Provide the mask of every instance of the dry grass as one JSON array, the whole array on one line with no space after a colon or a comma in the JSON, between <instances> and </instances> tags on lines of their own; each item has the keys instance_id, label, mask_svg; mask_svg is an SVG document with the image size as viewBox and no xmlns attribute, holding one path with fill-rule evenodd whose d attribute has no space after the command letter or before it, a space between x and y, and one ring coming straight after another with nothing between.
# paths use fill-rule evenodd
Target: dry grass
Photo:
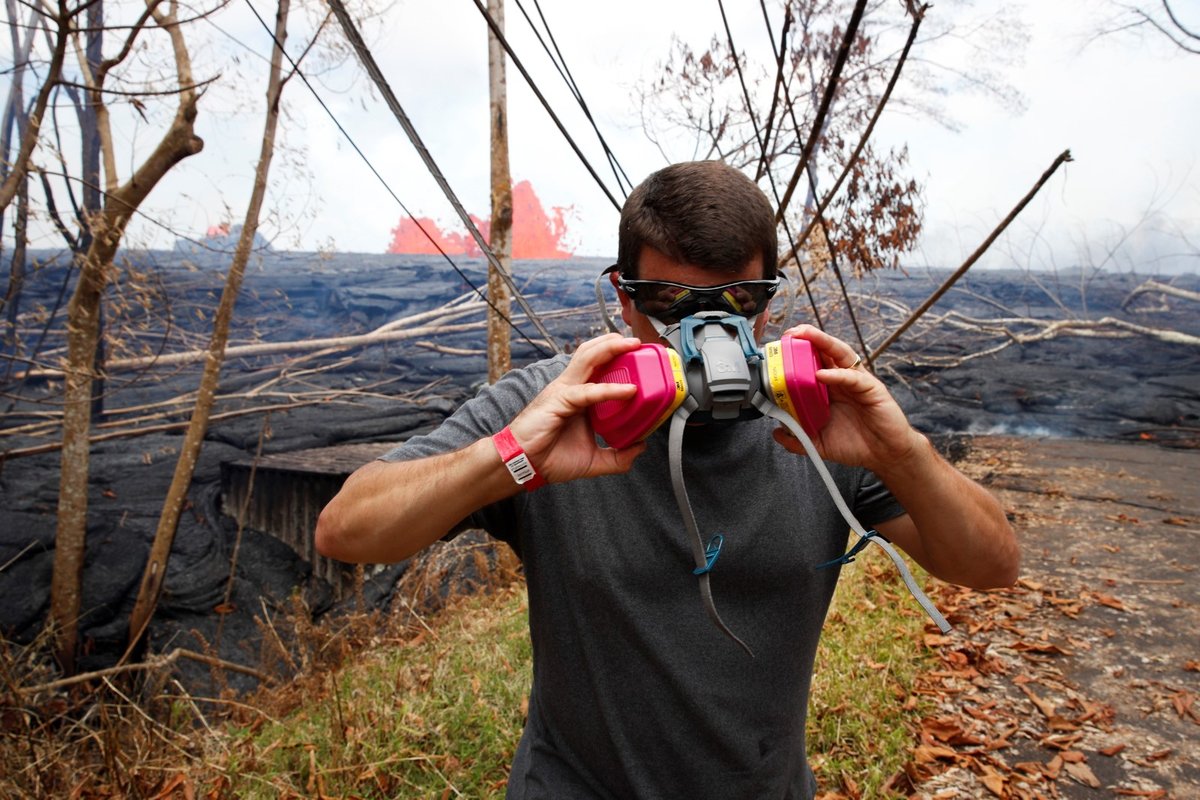
<instances>
[{"instance_id":1,"label":"dry grass","mask_svg":"<svg viewBox=\"0 0 1200 800\"><path fill-rule=\"evenodd\" d=\"M529 688L529 650L524 592L520 584L452 601L430 622L430 630L362 653L344 669L326 675L325 683L280 719L245 727L231 726L222 733L214 762L224 776L223 789L231 796L246 798L329 796L383 797L502 796L512 755L523 724L523 704Z\"/></svg>"},{"instance_id":2,"label":"dry grass","mask_svg":"<svg viewBox=\"0 0 1200 800\"><path fill-rule=\"evenodd\" d=\"M174 686L164 685L161 678L136 684L128 673L108 676L60 690L43 689L57 674L45 656L47 642L37 641L23 648L0 641L0 673L4 681L0 705L0 797L11 798L150 796L175 771L200 764L198 738L191 722L201 716L193 701Z\"/></svg>"},{"instance_id":3,"label":"dry grass","mask_svg":"<svg viewBox=\"0 0 1200 800\"><path fill-rule=\"evenodd\" d=\"M245 698L226 689L213 698L193 695L170 676L171 659L161 659L161 669L136 668L63 687L54 685L58 672L48 655L52 651L47 636L22 647L0 638L0 799L62 797L190 797L202 792L214 798L241 796L229 790L238 765L226 731L256 729L329 692L330 674L362 653L393 648L432 628L429 621L459 593L475 597L483 590L512 584L515 562L507 548L479 544L464 537L463 542L435 547L406 573L394 596L395 613L353 613L315 625L298 598L290 615L258 622L263 629L262 671L283 677ZM217 686L225 686L223 667L212 668Z\"/></svg>"}]
</instances>

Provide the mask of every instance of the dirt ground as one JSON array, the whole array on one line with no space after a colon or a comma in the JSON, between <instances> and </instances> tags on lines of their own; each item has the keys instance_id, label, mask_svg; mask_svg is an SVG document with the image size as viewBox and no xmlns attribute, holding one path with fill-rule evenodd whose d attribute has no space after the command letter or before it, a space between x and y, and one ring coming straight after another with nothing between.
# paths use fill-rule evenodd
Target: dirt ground
<instances>
[{"instance_id":1,"label":"dirt ground","mask_svg":"<svg viewBox=\"0 0 1200 800\"><path fill-rule=\"evenodd\" d=\"M998 494L1024 544L1021 582L1011 590L984 593L941 587L937 600L956 627L948 637L928 628L926 643L940 656L940 667L923 678L917 690L937 700L937 710L924 720L908 776L918 798L1099 798L1103 797L1200 798L1200 537L1200 450L1170 449L1151 444L987 437L974 439L970 456L959 466Z\"/></svg>"}]
</instances>

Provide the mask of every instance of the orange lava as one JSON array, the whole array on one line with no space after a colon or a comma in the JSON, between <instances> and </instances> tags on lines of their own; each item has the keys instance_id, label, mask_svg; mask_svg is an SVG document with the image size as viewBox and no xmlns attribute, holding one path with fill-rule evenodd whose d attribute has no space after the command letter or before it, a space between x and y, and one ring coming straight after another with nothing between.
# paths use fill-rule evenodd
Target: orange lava
<instances>
[{"instance_id":1,"label":"orange lava","mask_svg":"<svg viewBox=\"0 0 1200 800\"><path fill-rule=\"evenodd\" d=\"M552 207L548 215L529 181L522 181L513 186L513 208L512 257L518 259L551 259L572 257L573 251L565 241L567 234L566 215L571 211L570 207ZM415 219L404 217L392 232L392 240L386 252L401 254L438 254L438 246L448 255L481 256L482 252L468 232L442 231L434 221L426 217ZM472 214L471 219L478 228L486 241L490 241L490 223Z\"/></svg>"}]
</instances>

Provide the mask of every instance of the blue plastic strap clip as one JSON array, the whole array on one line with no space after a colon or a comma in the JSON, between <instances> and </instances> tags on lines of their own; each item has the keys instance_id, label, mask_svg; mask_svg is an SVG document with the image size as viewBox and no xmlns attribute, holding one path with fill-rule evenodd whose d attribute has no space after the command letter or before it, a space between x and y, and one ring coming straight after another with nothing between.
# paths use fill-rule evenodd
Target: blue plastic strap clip
<instances>
[{"instance_id":1,"label":"blue plastic strap clip","mask_svg":"<svg viewBox=\"0 0 1200 800\"><path fill-rule=\"evenodd\" d=\"M711 571L721 551L723 545L724 539L723 535L717 534L710 539L706 549L706 563L704 567L698 567L693 570L693 574L697 576L703 575Z\"/></svg>"},{"instance_id":2,"label":"blue plastic strap clip","mask_svg":"<svg viewBox=\"0 0 1200 800\"><path fill-rule=\"evenodd\" d=\"M880 535L873 529L868 529L865 535L861 536L852 548L841 556L826 562L817 565L816 569L824 569L836 565L847 564L855 560L855 557L868 545L871 538Z\"/></svg>"}]
</instances>

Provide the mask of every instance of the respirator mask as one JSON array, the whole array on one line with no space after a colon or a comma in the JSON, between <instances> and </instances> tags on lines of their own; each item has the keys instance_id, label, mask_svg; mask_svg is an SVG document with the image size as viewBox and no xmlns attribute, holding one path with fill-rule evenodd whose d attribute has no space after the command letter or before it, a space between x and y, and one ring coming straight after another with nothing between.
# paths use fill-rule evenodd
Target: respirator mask
<instances>
[{"instance_id":1,"label":"respirator mask","mask_svg":"<svg viewBox=\"0 0 1200 800\"><path fill-rule=\"evenodd\" d=\"M668 452L673 491L690 538L702 600L713 623L750 654L752 650L725 625L716 609L708 579L725 542L721 533L706 539L698 529L682 477L682 446L685 424L700 422L719 423L768 416L783 424L801 443L843 518L860 539L846 554L817 568L849 563L870 542L882 547L898 568L908 589L944 633L951 627L916 583L902 558L885 538L856 521L810 439L830 420L828 389L815 378L821 364L810 342L787 335L760 348L755 341L753 322L779 288L780 279L735 282L711 287L695 287L663 281L628 280L618 275L616 285L652 323L664 343L645 343L594 371L592 382L634 384L638 390L629 401L605 401L589 408L589 419L594 431L611 447L622 449L642 440L669 421ZM595 290L603 318L610 330L618 331L609 315L601 284L618 267L614 264L596 279Z\"/></svg>"}]
</instances>

